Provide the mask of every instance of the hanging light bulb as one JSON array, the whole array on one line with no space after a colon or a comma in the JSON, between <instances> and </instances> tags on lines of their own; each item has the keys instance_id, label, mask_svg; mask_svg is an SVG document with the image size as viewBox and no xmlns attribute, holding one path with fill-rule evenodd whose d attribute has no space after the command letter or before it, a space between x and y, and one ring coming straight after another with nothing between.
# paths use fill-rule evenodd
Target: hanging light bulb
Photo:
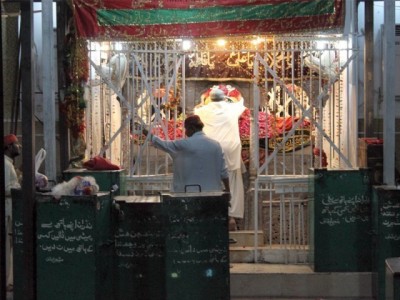
<instances>
[{"instance_id":1,"label":"hanging light bulb","mask_svg":"<svg viewBox=\"0 0 400 300\"><path fill-rule=\"evenodd\" d=\"M217 41L217 45L221 47L225 46L226 44L226 40L224 39L218 39Z\"/></svg>"},{"instance_id":2,"label":"hanging light bulb","mask_svg":"<svg viewBox=\"0 0 400 300\"><path fill-rule=\"evenodd\" d=\"M251 41L251 42L253 45L257 45L261 43L262 41L263 40L259 37L256 37L256 38Z\"/></svg>"},{"instance_id":3,"label":"hanging light bulb","mask_svg":"<svg viewBox=\"0 0 400 300\"><path fill-rule=\"evenodd\" d=\"M190 49L192 46L192 42L189 40L183 40L182 43L182 50L186 51Z\"/></svg>"}]
</instances>

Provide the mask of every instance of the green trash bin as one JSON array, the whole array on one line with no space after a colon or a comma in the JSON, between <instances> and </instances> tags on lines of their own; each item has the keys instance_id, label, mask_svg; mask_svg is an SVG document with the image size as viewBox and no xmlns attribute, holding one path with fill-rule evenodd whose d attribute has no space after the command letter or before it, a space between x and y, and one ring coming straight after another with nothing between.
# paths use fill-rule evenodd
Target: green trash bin
<instances>
[{"instance_id":1,"label":"green trash bin","mask_svg":"<svg viewBox=\"0 0 400 300\"><path fill-rule=\"evenodd\" d=\"M385 294L385 260L389 258L400 256L400 191L394 187L386 186L374 186L372 194L372 205L373 227L374 236L373 241L373 271L377 273L375 284L377 292L378 292L377 299L381 300L386 299Z\"/></svg>"},{"instance_id":2,"label":"green trash bin","mask_svg":"<svg viewBox=\"0 0 400 300\"><path fill-rule=\"evenodd\" d=\"M116 253L114 270L116 287L114 300L154 300L165 299L165 282L164 278L165 270L165 254L164 221L162 207L159 196L115 196L114 199L119 208L116 220L115 241L115 253Z\"/></svg>"},{"instance_id":3,"label":"green trash bin","mask_svg":"<svg viewBox=\"0 0 400 300\"><path fill-rule=\"evenodd\" d=\"M106 300L113 299L112 271L114 247L111 219L111 200L110 193L98 193L97 195L85 196L62 196L59 201L48 195L37 195L36 200L36 208L37 214L36 225L37 235L36 240L37 258L37 298L41 300L69 300L73 299L98 300L102 299Z\"/></svg>"},{"instance_id":4,"label":"green trash bin","mask_svg":"<svg viewBox=\"0 0 400 300\"><path fill-rule=\"evenodd\" d=\"M153 196L115 196L114 198L119 207L118 219L115 232L116 253L115 268L116 295L115 299L122 300L134 299L143 300L201 300L205 299L220 300L230 300L229 247L228 216L229 194L223 193L183 193L181 194L161 194L161 203L154 202Z\"/></svg>"},{"instance_id":5,"label":"green trash bin","mask_svg":"<svg viewBox=\"0 0 400 300\"><path fill-rule=\"evenodd\" d=\"M174 194L161 194L161 200L163 205L165 220L165 265L166 295L164 299L171 300L181 299L200 300L208 299L219 300L230 300L229 242L228 217L229 194L225 193L176 193Z\"/></svg>"},{"instance_id":6,"label":"green trash bin","mask_svg":"<svg viewBox=\"0 0 400 300\"><path fill-rule=\"evenodd\" d=\"M12 213L13 235L13 299L16 300L23 299L23 272L24 268L23 245L23 208L22 189L11 189L12 205Z\"/></svg>"},{"instance_id":7,"label":"green trash bin","mask_svg":"<svg viewBox=\"0 0 400 300\"><path fill-rule=\"evenodd\" d=\"M313 194L309 202L310 216L310 245L311 261L316 272L370 272L372 268L372 255L371 251L372 241L371 202L370 173L368 169L352 170L337 170L315 169L313 173L311 190Z\"/></svg>"}]
</instances>

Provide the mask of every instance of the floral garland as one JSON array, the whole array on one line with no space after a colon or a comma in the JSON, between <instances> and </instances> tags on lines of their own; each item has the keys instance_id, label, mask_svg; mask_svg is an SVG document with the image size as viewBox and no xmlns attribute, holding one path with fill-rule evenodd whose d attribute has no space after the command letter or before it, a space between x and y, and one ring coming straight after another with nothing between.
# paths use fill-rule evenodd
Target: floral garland
<instances>
[{"instance_id":1,"label":"floral garland","mask_svg":"<svg viewBox=\"0 0 400 300\"><path fill-rule=\"evenodd\" d=\"M295 123L299 120L299 117L281 117L270 114L263 111L258 111L258 129L259 139L263 139L268 138L268 139L279 138L286 132L290 131ZM159 127L153 128L152 133L164 140L168 138L170 140L180 139L184 137L183 123L183 119L171 120L167 120L163 119L164 125L167 129L167 134ZM212 89L217 88L221 89L229 99L228 100L232 102L239 101L242 97L241 93L235 88L229 85L218 85L210 88L201 95L201 99L204 104L207 104L210 99L209 95ZM247 107L239 119L239 132L242 143L247 145L250 138L251 118L251 111ZM299 129L309 129L311 125L309 121L305 119L299 127ZM131 138L136 142L142 143L146 137L135 135Z\"/></svg>"},{"instance_id":2,"label":"floral garland","mask_svg":"<svg viewBox=\"0 0 400 300\"><path fill-rule=\"evenodd\" d=\"M175 92L173 88L171 88L168 92L168 96L164 104L163 103L163 108L172 110L176 108L180 105L180 93L178 88L175 94ZM157 89L153 92L153 96L158 99L161 99L165 97L166 93L167 93L166 88L160 87L162 88Z\"/></svg>"},{"instance_id":3,"label":"floral garland","mask_svg":"<svg viewBox=\"0 0 400 300\"><path fill-rule=\"evenodd\" d=\"M77 39L73 29L67 34L65 40L64 63L64 68L66 84L66 91L64 99L60 104L60 111L65 117L67 125L70 130L72 139L71 144L71 156L81 156L84 152L86 148L84 133L86 127L85 120L85 115L86 103L84 99L84 85L87 81L89 77L89 64L87 42L82 39Z\"/></svg>"},{"instance_id":4,"label":"floral garland","mask_svg":"<svg viewBox=\"0 0 400 300\"><path fill-rule=\"evenodd\" d=\"M71 86L68 90L64 98L64 100L61 104L61 110L64 114L66 118L68 128L71 130L71 135L75 138L77 138L83 134L86 127L85 120L85 112L86 104L83 100L83 94L82 87L78 86Z\"/></svg>"},{"instance_id":5,"label":"floral garland","mask_svg":"<svg viewBox=\"0 0 400 300\"><path fill-rule=\"evenodd\" d=\"M184 137L184 121L181 119L174 119L168 120L164 119L162 122L164 123L164 126L166 126L167 130L167 136L164 133L162 127L157 127L152 129L151 133L157 136L163 140L167 140L168 135L168 140L172 140L185 138ZM134 142L138 144L142 144L146 140L146 136L142 134L141 135L137 134L132 134L131 138Z\"/></svg>"},{"instance_id":6,"label":"floral garland","mask_svg":"<svg viewBox=\"0 0 400 300\"><path fill-rule=\"evenodd\" d=\"M76 138L85 132L85 113L86 103L84 99L84 90L83 85L87 80L89 76L89 68L87 44L82 40L76 40L73 33L69 33L66 37L65 58L64 66L65 70L67 87L66 95L62 104L62 110L66 115L67 125L71 130L72 135Z\"/></svg>"},{"instance_id":7,"label":"floral garland","mask_svg":"<svg viewBox=\"0 0 400 300\"><path fill-rule=\"evenodd\" d=\"M272 138L280 136L285 132L288 132L292 128L293 124L299 120L299 117L277 117L272 114L268 114L260 110L258 113L259 123L258 121L259 129L259 138ZM242 114L239 119L239 127L240 137L242 140L246 140L250 138L250 121L251 113L249 109L246 109ZM305 119L299 127L300 128L310 128L310 122Z\"/></svg>"}]
</instances>

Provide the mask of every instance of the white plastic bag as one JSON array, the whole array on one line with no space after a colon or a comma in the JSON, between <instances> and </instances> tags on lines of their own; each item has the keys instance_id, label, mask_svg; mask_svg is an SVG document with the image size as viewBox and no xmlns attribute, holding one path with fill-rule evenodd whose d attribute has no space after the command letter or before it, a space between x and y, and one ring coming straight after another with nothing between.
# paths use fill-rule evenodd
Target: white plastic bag
<instances>
[{"instance_id":1,"label":"white plastic bag","mask_svg":"<svg viewBox=\"0 0 400 300\"><path fill-rule=\"evenodd\" d=\"M39 169L46 156L46 151L42 148L41 148L36 155L35 160L35 183L36 187L42 189L46 187L48 183L48 179L45 175L38 172Z\"/></svg>"},{"instance_id":2,"label":"white plastic bag","mask_svg":"<svg viewBox=\"0 0 400 300\"><path fill-rule=\"evenodd\" d=\"M94 195L98 193L99 187L94 177L92 176L76 176L67 181L63 181L65 182L60 183L53 187L51 193L56 199L60 199L64 195Z\"/></svg>"}]
</instances>

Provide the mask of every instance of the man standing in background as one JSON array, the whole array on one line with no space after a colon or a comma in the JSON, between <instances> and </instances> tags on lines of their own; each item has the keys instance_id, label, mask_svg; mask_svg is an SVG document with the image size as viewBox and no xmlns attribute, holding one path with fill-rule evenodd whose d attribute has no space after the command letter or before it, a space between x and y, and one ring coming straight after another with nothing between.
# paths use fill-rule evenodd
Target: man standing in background
<instances>
[{"instance_id":1,"label":"man standing in background","mask_svg":"<svg viewBox=\"0 0 400 300\"><path fill-rule=\"evenodd\" d=\"M11 188L21 188L20 184L19 179L14 167L14 160L21 152L21 146L18 141L18 138L13 134L8 135L4 136L4 178L6 202L5 205L6 217L5 215L6 237L6 276L7 290L11 291L13 287L13 273L12 236L12 209Z\"/></svg>"},{"instance_id":2,"label":"man standing in background","mask_svg":"<svg viewBox=\"0 0 400 300\"><path fill-rule=\"evenodd\" d=\"M224 92L220 89L215 88L211 90L210 95L211 102L203 107L195 108L194 113L200 117L204 124L204 133L209 137L219 142L223 150L229 175L229 182L231 194L231 206L229 211L230 221L230 230L236 230L236 225L235 218L243 219L244 213L244 191L242 175L242 162L241 151L242 149L240 137L238 120L241 115L246 109L243 103L243 97L238 102L228 103Z\"/></svg>"}]
</instances>

